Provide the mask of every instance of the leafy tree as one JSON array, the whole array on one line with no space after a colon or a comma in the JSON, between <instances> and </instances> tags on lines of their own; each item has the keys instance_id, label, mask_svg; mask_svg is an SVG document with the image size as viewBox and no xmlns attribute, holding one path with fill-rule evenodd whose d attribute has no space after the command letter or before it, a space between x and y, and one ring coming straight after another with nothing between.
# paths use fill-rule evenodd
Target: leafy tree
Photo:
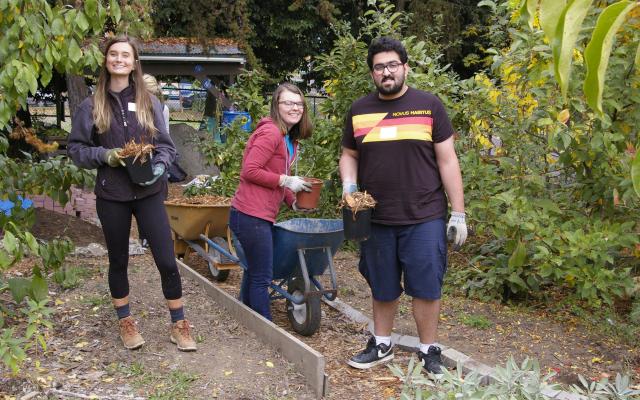
<instances>
[{"instance_id":1,"label":"leafy tree","mask_svg":"<svg viewBox=\"0 0 640 400\"><path fill-rule=\"evenodd\" d=\"M93 174L76 167L60 157L37 162L30 159L19 161L7 156L9 142L4 129L0 137L0 194L18 205L9 216L0 214L0 229L3 233L0 255L0 293L10 291L14 303L0 302L0 360L15 372L27 356L25 350L32 346L47 347L41 330L50 326L48 318L52 310L47 305L48 299L47 276L59 268L73 245L67 241L54 241L50 243L40 243L28 231L33 219L33 210L21 211L21 199L18 194L45 194L64 205L68 200L68 191L71 185L85 186L93 182ZM38 87L48 85L55 73L80 73L86 68L94 70L101 64L102 56L97 46L97 41L108 21L117 25L121 20L121 9L117 0L111 0L106 6L102 1L88 0L77 3L76 7L42 0L0 0L0 31L4 32L0 40L0 128L9 127L13 116L21 109L27 110L27 97L36 93ZM30 277L6 279L5 271L27 254L38 257L42 265L36 265ZM34 129L16 122L10 136L35 137ZM16 330L15 322L26 318L28 325L25 331Z\"/></svg>"}]
</instances>

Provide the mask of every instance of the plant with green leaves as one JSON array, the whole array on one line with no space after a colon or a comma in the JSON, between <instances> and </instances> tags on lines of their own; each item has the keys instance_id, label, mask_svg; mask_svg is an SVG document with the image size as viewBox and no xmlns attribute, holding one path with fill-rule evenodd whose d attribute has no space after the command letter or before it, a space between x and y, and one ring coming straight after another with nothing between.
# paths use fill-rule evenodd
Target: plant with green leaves
<instances>
[{"instance_id":1,"label":"plant with green leaves","mask_svg":"<svg viewBox=\"0 0 640 400\"><path fill-rule=\"evenodd\" d=\"M43 0L2 0L0 4L0 14L4 15L0 20L0 30L4 33L0 41L0 127L7 126L11 118L19 107L26 109L27 95L35 95L39 83L45 87L52 78L53 71L79 73L85 68L96 70L100 64L102 57L97 45L97 39L102 32L109 16L116 24L120 21L121 13L118 1L110 0L108 7L98 0L89 0L82 2L80 7L70 7L60 3L53 4Z\"/></svg>"},{"instance_id":2,"label":"plant with green leaves","mask_svg":"<svg viewBox=\"0 0 640 400\"><path fill-rule=\"evenodd\" d=\"M495 399L499 400L520 399L553 399L552 393L559 389L558 385L550 383L550 379L554 376L555 371L546 375L542 374L538 362L527 358L521 364L517 364L511 356L504 366L497 366L494 370L491 382L483 385L484 377L475 371L465 374L463 372L463 365L459 361L455 370L444 369L442 374L425 376L420 362L416 364L412 355L406 373L394 363L389 367L393 374L403 382L400 400L425 399Z\"/></svg>"},{"instance_id":3,"label":"plant with green leaves","mask_svg":"<svg viewBox=\"0 0 640 400\"><path fill-rule=\"evenodd\" d=\"M512 15L510 25L497 24L495 29L508 29L511 40L509 47L492 49L493 64L491 69L464 83L465 95L460 112L468 118L469 135L462 137L460 157L464 178L469 217L476 229L478 240L471 242L468 249L474 255L468 268L454 271L454 275L463 280L465 289L483 296L507 299L517 296L536 296L549 286L570 289L576 298L587 300L591 305L612 304L615 298L629 294L631 286L631 268L635 258L625 257L639 243L633 216L637 215L639 205L627 172L632 158L625 133L640 117L639 103L630 89L640 83L638 77L621 74L610 82L610 87L605 93L608 104L627 104L624 112L608 108L609 115L600 119L591 111L582 96L573 96L567 109L551 72L553 55L542 30L522 29L511 3L502 3L494 8L499 16ZM629 62L624 56L628 43L613 53L611 68L621 72L629 69ZM581 52L575 51L575 74L584 73ZM572 94L579 90L575 80L569 87Z\"/></svg>"},{"instance_id":4,"label":"plant with green leaves","mask_svg":"<svg viewBox=\"0 0 640 400\"><path fill-rule=\"evenodd\" d=\"M624 72L627 76L635 72L637 76L640 69L640 37L638 33L640 26L640 5L637 1L621 0L611 3L594 3L590 0L523 0L520 11L523 18L527 20L531 29L536 29L536 16L539 21L539 25L551 45L555 77L560 86L563 98L567 99L571 80L583 81L583 91L588 105L594 110L600 118L606 119L609 114L607 108L620 109L622 105L607 103L606 90L618 73L612 60L620 46L628 47L622 56L628 60L628 66ZM589 29L588 43L584 49L585 75L572 74L573 53L579 48L585 29ZM637 196L640 196L640 155L636 155L630 166L630 173ZM619 44L616 44L616 37L620 37ZM593 22L595 13L598 18Z\"/></svg>"}]
</instances>

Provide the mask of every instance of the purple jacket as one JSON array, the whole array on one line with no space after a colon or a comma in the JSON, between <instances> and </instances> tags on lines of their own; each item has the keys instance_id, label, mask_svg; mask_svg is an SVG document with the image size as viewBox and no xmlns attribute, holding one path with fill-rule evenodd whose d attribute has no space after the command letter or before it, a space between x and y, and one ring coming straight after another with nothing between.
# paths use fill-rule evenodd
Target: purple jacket
<instances>
[{"instance_id":1,"label":"purple jacket","mask_svg":"<svg viewBox=\"0 0 640 400\"><path fill-rule=\"evenodd\" d=\"M67 152L77 166L89 169L97 168L97 177L94 191L97 197L107 200L116 201L129 201L146 197L167 189L166 175L151 186L143 187L130 181L125 167L110 167L105 161L105 154L108 149L119 147L124 147L125 143L133 139L138 143L144 138L145 143L152 143L155 147L152 160L152 164L163 163L166 171L175 158L176 152L175 147L168 133L164 122L161 103L156 97L151 96L153 106L154 124L158 130L153 137L149 136L138 123L135 112L135 88L131 85L118 93L108 91L112 114L110 129L102 134L98 134L93 122L93 98L89 97L82 102L75 114L72 123L72 128L68 141ZM123 120L123 115L126 119L126 125Z\"/></svg>"}]
</instances>

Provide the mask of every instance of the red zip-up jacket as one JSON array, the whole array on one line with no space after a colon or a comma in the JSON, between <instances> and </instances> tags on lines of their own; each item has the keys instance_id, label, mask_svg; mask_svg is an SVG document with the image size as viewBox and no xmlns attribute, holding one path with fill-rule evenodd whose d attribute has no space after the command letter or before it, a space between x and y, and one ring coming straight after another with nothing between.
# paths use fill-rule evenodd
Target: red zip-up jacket
<instances>
[{"instance_id":1,"label":"red zip-up jacket","mask_svg":"<svg viewBox=\"0 0 640 400\"><path fill-rule=\"evenodd\" d=\"M234 208L243 213L272 222L275 222L282 200L291 207L295 198L293 192L279 186L280 175L284 174L289 175L290 167L296 156L295 151L291 161L288 161L287 148L284 139L284 135L270 117L266 117L260 120L255 130L249 138L244 152L239 185L232 202ZM294 149L298 146L294 145Z\"/></svg>"}]
</instances>

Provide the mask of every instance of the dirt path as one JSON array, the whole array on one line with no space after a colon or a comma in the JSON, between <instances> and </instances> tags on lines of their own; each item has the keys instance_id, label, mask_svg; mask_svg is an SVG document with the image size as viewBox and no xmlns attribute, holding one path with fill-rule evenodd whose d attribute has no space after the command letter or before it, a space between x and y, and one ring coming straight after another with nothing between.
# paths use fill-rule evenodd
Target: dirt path
<instances>
[{"instance_id":1,"label":"dirt path","mask_svg":"<svg viewBox=\"0 0 640 400\"><path fill-rule=\"evenodd\" d=\"M74 394L109 399L132 398L136 397L162 399L312 399L313 395L293 366L259 341L256 336L239 325L205 295L203 289L187 279L183 280L187 316L192 322L199 349L196 353L182 353L169 341L168 330L169 318L161 292L159 276L149 255L131 257L130 274L132 312L136 317L146 344L139 351L129 351L123 348L117 335L116 318L110 304L104 266L106 262L105 258L69 260L83 268L86 276L81 287L52 295L55 300L55 326L48 336L48 350L42 354L31 354L30 369L24 369L18 377L9 377L5 370L0 379L0 394L20 396L36 392L35 399L72 398ZM33 368L37 360L39 367Z\"/></svg>"}]
</instances>

